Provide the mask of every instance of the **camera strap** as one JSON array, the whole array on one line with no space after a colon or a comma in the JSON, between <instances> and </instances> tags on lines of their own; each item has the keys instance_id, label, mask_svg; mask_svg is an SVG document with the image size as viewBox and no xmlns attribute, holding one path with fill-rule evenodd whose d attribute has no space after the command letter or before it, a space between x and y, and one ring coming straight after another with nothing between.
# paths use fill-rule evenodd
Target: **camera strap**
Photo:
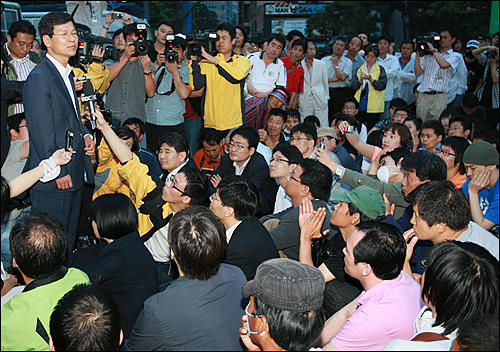
<instances>
[{"instance_id":1,"label":"camera strap","mask_svg":"<svg viewBox=\"0 0 500 352\"><path fill-rule=\"evenodd\" d=\"M156 80L157 85L156 92L159 95L171 95L175 90L175 83L173 77L172 75L172 77L171 88L169 92L161 93L158 90L163 80L164 76L166 72L167 71L165 66L163 66L161 71Z\"/></svg>"}]
</instances>

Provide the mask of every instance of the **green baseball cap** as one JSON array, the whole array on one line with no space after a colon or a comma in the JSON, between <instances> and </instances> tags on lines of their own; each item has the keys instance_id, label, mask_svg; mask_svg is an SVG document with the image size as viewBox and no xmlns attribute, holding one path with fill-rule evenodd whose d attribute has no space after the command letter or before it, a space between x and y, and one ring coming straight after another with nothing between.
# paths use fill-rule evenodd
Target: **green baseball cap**
<instances>
[{"instance_id":1,"label":"green baseball cap","mask_svg":"<svg viewBox=\"0 0 500 352\"><path fill-rule=\"evenodd\" d=\"M371 219L374 220L385 215L386 209L383 197L376 191L372 188L364 185L355 188L348 192L345 192L333 190L331 193L332 197L340 202L345 202L354 204L361 212Z\"/></svg>"},{"instance_id":2,"label":"green baseball cap","mask_svg":"<svg viewBox=\"0 0 500 352\"><path fill-rule=\"evenodd\" d=\"M467 164L487 166L495 165L499 165L499 154L495 147L492 144L485 141L477 141L468 146L463 155L463 163Z\"/></svg>"}]
</instances>

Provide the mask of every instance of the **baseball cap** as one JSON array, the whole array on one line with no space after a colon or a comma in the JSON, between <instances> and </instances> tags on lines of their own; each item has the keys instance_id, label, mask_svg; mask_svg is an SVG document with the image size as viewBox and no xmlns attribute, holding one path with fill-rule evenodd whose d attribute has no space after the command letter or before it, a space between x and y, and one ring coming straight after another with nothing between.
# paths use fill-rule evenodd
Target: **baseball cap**
<instances>
[{"instance_id":1,"label":"baseball cap","mask_svg":"<svg viewBox=\"0 0 500 352\"><path fill-rule=\"evenodd\" d=\"M331 191L332 197L340 202L345 202L354 204L361 212L371 219L374 220L385 215L386 208L383 197L376 191L372 188L364 185L355 188L348 192L344 192L335 190Z\"/></svg>"},{"instance_id":2,"label":"baseball cap","mask_svg":"<svg viewBox=\"0 0 500 352\"><path fill-rule=\"evenodd\" d=\"M463 163L467 164L487 166L494 165L499 165L499 154L495 147L491 143L484 141L477 141L468 146L463 155Z\"/></svg>"},{"instance_id":3,"label":"baseball cap","mask_svg":"<svg viewBox=\"0 0 500 352\"><path fill-rule=\"evenodd\" d=\"M466 48L472 47L477 48L479 48L480 44L477 40L469 40L467 43Z\"/></svg>"},{"instance_id":4,"label":"baseball cap","mask_svg":"<svg viewBox=\"0 0 500 352\"><path fill-rule=\"evenodd\" d=\"M318 138L323 137L332 137L336 139L338 139L337 133L335 129L330 127L320 127L317 131L317 136Z\"/></svg>"},{"instance_id":5,"label":"baseball cap","mask_svg":"<svg viewBox=\"0 0 500 352\"><path fill-rule=\"evenodd\" d=\"M325 280L323 275L320 270L312 266L298 262L294 260L282 258L274 258L266 261L260 264L256 272L255 278L244 285L242 289L242 294L244 297L255 296L261 301L271 307L283 310L298 312L305 312L319 309L323 303L323 293L325 285Z\"/></svg>"}]
</instances>

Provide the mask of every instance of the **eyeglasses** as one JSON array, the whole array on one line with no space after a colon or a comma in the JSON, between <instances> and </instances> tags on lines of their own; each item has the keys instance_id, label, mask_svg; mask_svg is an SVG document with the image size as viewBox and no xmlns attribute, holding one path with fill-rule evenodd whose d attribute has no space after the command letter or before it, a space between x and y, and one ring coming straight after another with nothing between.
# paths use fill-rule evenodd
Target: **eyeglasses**
<instances>
[{"instance_id":1,"label":"eyeglasses","mask_svg":"<svg viewBox=\"0 0 500 352\"><path fill-rule=\"evenodd\" d=\"M260 334L258 335L263 336L265 333L265 331L261 332L262 333L251 331L249 320L249 317L258 318L262 316L260 315L255 315L251 313L248 312L248 307L250 306L250 302L249 302L245 309L245 313L247 316L247 331L249 335L256 334Z\"/></svg>"},{"instance_id":2,"label":"eyeglasses","mask_svg":"<svg viewBox=\"0 0 500 352\"><path fill-rule=\"evenodd\" d=\"M288 160L280 158L271 158L270 161L270 163L275 162L287 162L285 163L290 164L292 163Z\"/></svg>"},{"instance_id":3,"label":"eyeglasses","mask_svg":"<svg viewBox=\"0 0 500 352\"><path fill-rule=\"evenodd\" d=\"M290 140L290 142L292 142L300 140L311 140L311 138L303 137L292 137Z\"/></svg>"},{"instance_id":4,"label":"eyeglasses","mask_svg":"<svg viewBox=\"0 0 500 352\"><path fill-rule=\"evenodd\" d=\"M28 125L26 124L24 125L19 125L18 129L19 128L25 127L28 128Z\"/></svg>"},{"instance_id":5,"label":"eyeglasses","mask_svg":"<svg viewBox=\"0 0 500 352\"><path fill-rule=\"evenodd\" d=\"M180 192L181 194L189 197L189 195L177 187L176 188L175 182L173 179L171 182L172 188Z\"/></svg>"},{"instance_id":6,"label":"eyeglasses","mask_svg":"<svg viewBox=\"0 0 500 352\"><path fill-rule=\"evenodd\" d=\"M451 152L442 150L441 148L437 148L436 151L438 153L440 153L444 155L445 156L450 156L448 155L455 156L457 155Z\"/></svg>"},{"instance_id":7,"label":"eyeglasses","mask_svg":"<svg viewBox=\"0 0 500 352\"><path fill-rule=\"evenodd\" d=\"M78 34L75 30L74 32L68 33L57 33L59 34L54 33L53 35L55 35L59 36L65 40L67 40L71 38L78 38Z\"/></svg>"},{"instance_id":8,"label":"eyeglasses","mask_svg":"<svg viewBox=\"0 0 500 352\"><path fill-rule=\"evenodd\" d=\"M290 179L295 181L301 184L303 183L301 181L297 179L292 176L290 176Z\"/></svg>"},{"instance_id":9,"label":"eyeglasses","mask_svg":"<svg viewBox=\"0 0 500 352\"><path fill-rule=\"evenodd\" d=\"M244 146L236 144L235 144L231 142L231 143L228 144L228 148L231 150L233 148L237 150L237 151L241 151L246 148L249 148L249 146Z\"/></svg>"}]
</instances>

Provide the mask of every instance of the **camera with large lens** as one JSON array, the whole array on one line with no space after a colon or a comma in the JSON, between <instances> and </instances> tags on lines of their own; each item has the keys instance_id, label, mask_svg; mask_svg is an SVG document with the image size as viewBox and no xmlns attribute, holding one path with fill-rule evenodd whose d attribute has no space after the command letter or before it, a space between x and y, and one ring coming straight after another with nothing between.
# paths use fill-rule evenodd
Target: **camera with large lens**
<instances>
[{"instance_id":1,"label":"camera with large lens","mask_svg":"<svg viewBox=\"0 0 500 352\"><path fill-rule=\"evenodd\" d=\"M133 54L134 57L147 55L149 52L149 43L147 40L147 25L142 23L138 23L137 22L136 27L138 31L138 39L132 44L135 48L135 54Z\"/></svg>"},{"instance_id":2,"label":"camera with large lens","mask_svg":"<svg viewBox=\"0 0 500 352\"><path fill-rule=\"evenodd\" d=\"M174 45L173 45L175 38L176 37L172 34L167 34L166 39L166 44L165 57L167 62L172 63L177 63L178 59L178 55L177 53L174 49Z\"/></svg>"},{"instance_id":3,"label":"camera with large lens","mask_svg":"<svg viewBox=\"0 0 500 352\"><path fill-rule=\"evenodd\" d=\"M498 52L498 48L494 50L490 50L486 51L485 55L487 59L495 59Z\"/></svg>"},{"instance_id":4,"label":"camera with large lens","mask_svg":"<svg viewBox=\"0 0 500 352\"><path fill-rule=\"evenodd\" d=\"M432 55L432 51L430 49L428 44L431 43L435 49L439 50L440 49L441 37L436 33L431 33L431 34L417 38L416 46L415 50L419 52L423 55Z\"/></svg>"},{"instance_id":5,"label":"camera with large lens","mask_svg":"<svg viewBox=\"0 0 500 352\"><path fill-rule=\"evenodd\" d=\"M105 37L97 36L92 35L90 31L86 29L79 26L77 29L79 38L78 56L80 64L86 65L92 63L92 62L101 63L105 60L110 59L119 60L120 54L119 50L112 47L106 47L105 50L104 57L97 57L92 55L92 51L96 45L114 44L113 40Z\"/></svg>"},{"instance_id":6,"label":"camera with large lens","mask_svg":"<svg viewBox=\"0 0 500 352\"><path fill-rule=\"evenodd\" d=\"M220 38L217 33L203 33L201 34L193 34L187 35L187 42L188 40L187 49L187 54L189 57L193 56L197 56L198 60L200 60L203 58L201 54L201 47L203 47L207 53L213 56L217 55L216 45L215 44Z\"/></svg>"}]
</instances>

